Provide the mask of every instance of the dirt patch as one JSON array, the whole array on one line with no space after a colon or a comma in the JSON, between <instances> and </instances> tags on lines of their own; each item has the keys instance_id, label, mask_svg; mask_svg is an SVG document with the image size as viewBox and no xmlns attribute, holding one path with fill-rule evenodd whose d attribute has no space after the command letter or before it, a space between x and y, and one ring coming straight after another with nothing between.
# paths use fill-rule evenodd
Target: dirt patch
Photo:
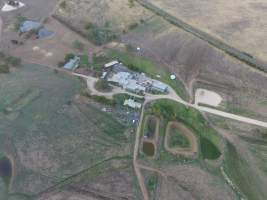
<instances>
[{"instance_id":1,"label":"dirt patch","mask_svg":"<svg viewBox=\"0 0 267 200\"><path fill-rule=\"evenodd\" d=\"M212 91L211 91L204 89L197 89L195 95L195 103L196 105L203 104L212 106L217 107L222 101L222 97L218 94Z\"/></svg>"},{"instance_id":2,"label":"dirt patch","mask_svg":"<svg viewBox=\"0 0 267 200\"><path fill-rule=\"evenodd\" d=\"M56 34L48 38L40 39L30 39L26 41L23 46L19 46L15 48L10 50L10 54L14 55L30 62L39 64L47 66L52 66L54 67L58 65L58 63L64 61L65 54L71 53L82 54L79 50L73 48L73 44L75 41L79 41L84 44L85 52L99 51L96 47L83 38L78 34L70 30L57 20L53 18L49 18L49 20L47 20L45 25L47 29L52 31Z\"/></svg>"},{"instance_id":3,"label":"dirt patch","mask_svg":"<svg viewBox=\"0 0 267 200\"><path fill-rule=\"evenodd\" d=\"M197 140L194 134L186 127L182 124L177 122L169 122L166 129L166 133L165 137L164 146L166 150L174 154L181 155L190 156L195 155L198 151L198 145ZM172 146L170 142L172 142L170 140L174 139L173 136L174 132L173 131L174 129L178 130L180 134L183 134L184 138L185 136L189 143L188 145L180 145L173 147ZM176 143L179 144L179 142Z\"/></svg>"}]
</instances>

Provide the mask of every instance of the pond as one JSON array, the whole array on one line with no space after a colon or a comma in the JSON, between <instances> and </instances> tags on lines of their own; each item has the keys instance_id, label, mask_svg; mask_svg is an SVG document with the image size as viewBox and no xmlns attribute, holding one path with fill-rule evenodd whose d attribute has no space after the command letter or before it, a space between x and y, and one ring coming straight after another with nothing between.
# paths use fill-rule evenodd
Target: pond
<instances>
[{"instance_id":1,"label":"pond","mask_svg":"<svg viewBox=\"0 0 267 200\"><path fill-rule=\"evenodd\" d=\"M152 156L150 157L154 156L155 152L155 148L153 143L149 142L145 142L144 140L143 145L143 152L148 156Z\"/></svg>"},{"instance_id":2,"label":"pond","mask_svg":"<svg viewBox=\"0 0 267 200\"><path fill-rule=\"evenodd\" d=\"M7 157L3 157L1 158L0 159L0 176L4 181L6 185L9 185L11 177L12 177L12 165L10 161Z\"/></svg>"}]
</instances>

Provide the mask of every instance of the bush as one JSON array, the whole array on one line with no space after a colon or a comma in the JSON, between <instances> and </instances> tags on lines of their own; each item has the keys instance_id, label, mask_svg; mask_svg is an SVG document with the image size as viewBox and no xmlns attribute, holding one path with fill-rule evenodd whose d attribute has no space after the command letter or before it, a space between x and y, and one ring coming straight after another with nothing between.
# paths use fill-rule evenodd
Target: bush
<instances>
[{"instance_id":1,"label":"bush","mask_svg":"<svg viewBox=\"0 0 267 200\"><path fill-rule=\"evenodd\" d=\"M18 32L23 21L24 22L27 18L21 15L18 15L16 18L16 23L15 21L14 27L15 31L17 31Z\"/></svg>"},{"instance_id":2,"label":"bush","mask_svg":"<svg viewBox=\"0 0 267 200\"><path fill-rule=\"evenodd\" d=\"M9 66L6 64L1 64L0 67L0 73L9 73L10 69L9 71Z\"/></svg>"},{"instance_id":3,"label":"bush","mask_svg":"<svg viewBox=\"0 0 267 200\"><path fill-rule=\"evenodd\" d=\"M135 29L138 25L138 23L134 23L129 25L129 30L131 30Z\"/></svg>"},{"instance_id":4,"label":"bush","mask_svg":"<svg viewBox=\"0 0 267 200\"><path fill-rule=\"evenodd\" d=\"M72 45L74 49L76 49L80 51L83 51L85 47L84 43L81 42L77 40L75 40Z\"/></svg>"},{"instance_id":5,"label":"bush","mask_svg":"<svg viewBox=\"0 0 267 200\"><path fill-rule=\"evenodd\" d=\"M67 4L66 1L62 1L64 2L61 2L59 6L61 7L59 8L66 9L67 8Z\"/></svg>"},{"instance_id":6,"label":"bush","mask_svg":"<svg viewBox=\"0 0 267 200\"><path fill-rule=\"evenodd\" d=\"M74 58L76 56L74 54L70 53L65 55L65 60L64 58L65 63L69 61L69 60Z\"/></svg>"},{"instance_id":7,"label":"bush","mask_svg":"<svg viewBox=\"0 0 267 200\"><path fill-rule=\"evenodd\" d=\"M100 79L96 82L95 87L96 89L100 91L108 92L111 91L112 87L111 89L111 86L109 86L108 82L105 80Z\"/></svg>"},{"instance_id":8,"label":"bush","mask_svg":"<svg viewBox=\"0 0 267 200\"><path fill-rule=\"evenodd\" d=\"M22 59L18 58L12 56L10 56L6 58L6 62L8 65L12 65L12 66L16 67L21 65L21 60Z\"/></svg>"},{"instance_id":9,"label":"bush","mask_svg":"<svg viewBox=\"0 0 267 200\"><path fill-rule=\"evenodd\" d=\"M103 25L102 27L94 24L90 24L90 25L87 30L88 30L88 34L87 38L92 42L97 45L102 45L111 41L117 38L117 36L111 29L109 24L107 22L104 27Z\"/></svg>"}]
</instances>

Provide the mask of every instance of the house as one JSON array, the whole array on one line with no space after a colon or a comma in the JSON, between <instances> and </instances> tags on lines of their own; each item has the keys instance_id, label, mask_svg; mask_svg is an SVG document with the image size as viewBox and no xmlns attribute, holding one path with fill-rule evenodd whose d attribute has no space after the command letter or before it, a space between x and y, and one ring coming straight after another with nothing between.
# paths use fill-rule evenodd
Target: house
<instances>
[{"instance_id":1,"label":"house","mask_svg":"<svg viewBox=\"0 0 267 200\"><path fill-rule=\"evenodd\" d=\"M134 109L140 109L142 106L142 104L133 100L134 99L128 99L124 101L124 105L127 106L128 106Z\"/></svg>"},{"instance_id":2,"label":"house","mask_svg":"<svg viewBox=\"0 0 267 200\"><path fill-rule=\"evenodd\" d=\"M155 80L154 79L151 86L151 90L155 92L165 93L168 92L168 86L165 84L159 81Z\"/></svg>"},{"instance_id":3,"label":"house","mask_svg":"<svg viewBox=\"0 0 267 200\"><path fill-rule=\"evenodd\" d=\"M69 62L68 62L64 65L64 69L71 70L72 70L78 67L80 59L80 57L76 56L75 57L69 60Z\"/></svg>"}]
</instances>

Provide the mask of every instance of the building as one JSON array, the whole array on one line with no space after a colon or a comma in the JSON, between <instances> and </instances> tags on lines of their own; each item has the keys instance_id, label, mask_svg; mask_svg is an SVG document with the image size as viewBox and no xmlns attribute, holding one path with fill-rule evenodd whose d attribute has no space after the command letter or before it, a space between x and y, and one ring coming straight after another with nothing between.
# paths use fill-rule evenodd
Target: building
<instances>
[{"instance_id":1,"label":"building","mask_svg":"<svg viewBox=\"0 0 267 200\"><path fill-rule=\"evenodd\" d=\"M75 57L69 60L69 62L68 62L64 65L64 69L71 70L72 70L78 67L80 61L80 57L76 56Z\"/></svg>"},{"instance_id":2,"label":"building","mask_svg":"<svg viewBox=\"0 0 267 200\"><path fill-rule=\"evenodd\" d=\"M168 92L168 86L165 84L159 81L155 80L154 79L151 86L151 90L155 92L165 93Z\"/></svg>"},{"instance_id":3,"label":"building","mask_svg":"<svg viewBox=\"0 0 267 200\"><path fill-rule=\"evenodd\" d=\"M129 80L127 84L124 86L127 91L132 92L138 94L144 94L146 90L146 88L138 84L136 80Z\"/></svg>"},{"instance_id":4,"label":"building","mask_svg":"<svg viewBox=\"0 0 267 200\"><path fill-rule=\"evenodd\" d=\"M115 65L119 64L119 62L115 60L116 61L112 61L104 65L105 68L109 68L114 66Z\"/></svg>"},{"instance_id":5,"label":"building","mask_svg":"<svg viewBox=\"0 0 267 200\"><path fill-rule=\"evenodd\" d=\"M134 99L128 99L124 101L124 105L127 106L128 106L134 109L140 109L142 106L142 104L133 100Z\"/></svg>"},{"instance_id":6,"label":"building","mask_svg":"<svg viewBox=\"0 0 267 200\"><path fill-rule=\"evenodd\" d=\"M120 72L116 74L115 74L110 78L108 78L108 81L118 85L124 88L126 88L124 87L128 84L129 80L133 77L132 76L130 73L126 72Z\"/></svg>"},{"instance_id":7,"label":"building","mask_svg":"<svg viewBox=\"0 0 267 200\"><path fill-rule=\"evenodd\" d=\"M19 29L20 33L25 33L33 30L37 30L42 27L41 23L33 21L25 20L27 21L24 21L21 25Z\"/></svg>"}]
</instances>

